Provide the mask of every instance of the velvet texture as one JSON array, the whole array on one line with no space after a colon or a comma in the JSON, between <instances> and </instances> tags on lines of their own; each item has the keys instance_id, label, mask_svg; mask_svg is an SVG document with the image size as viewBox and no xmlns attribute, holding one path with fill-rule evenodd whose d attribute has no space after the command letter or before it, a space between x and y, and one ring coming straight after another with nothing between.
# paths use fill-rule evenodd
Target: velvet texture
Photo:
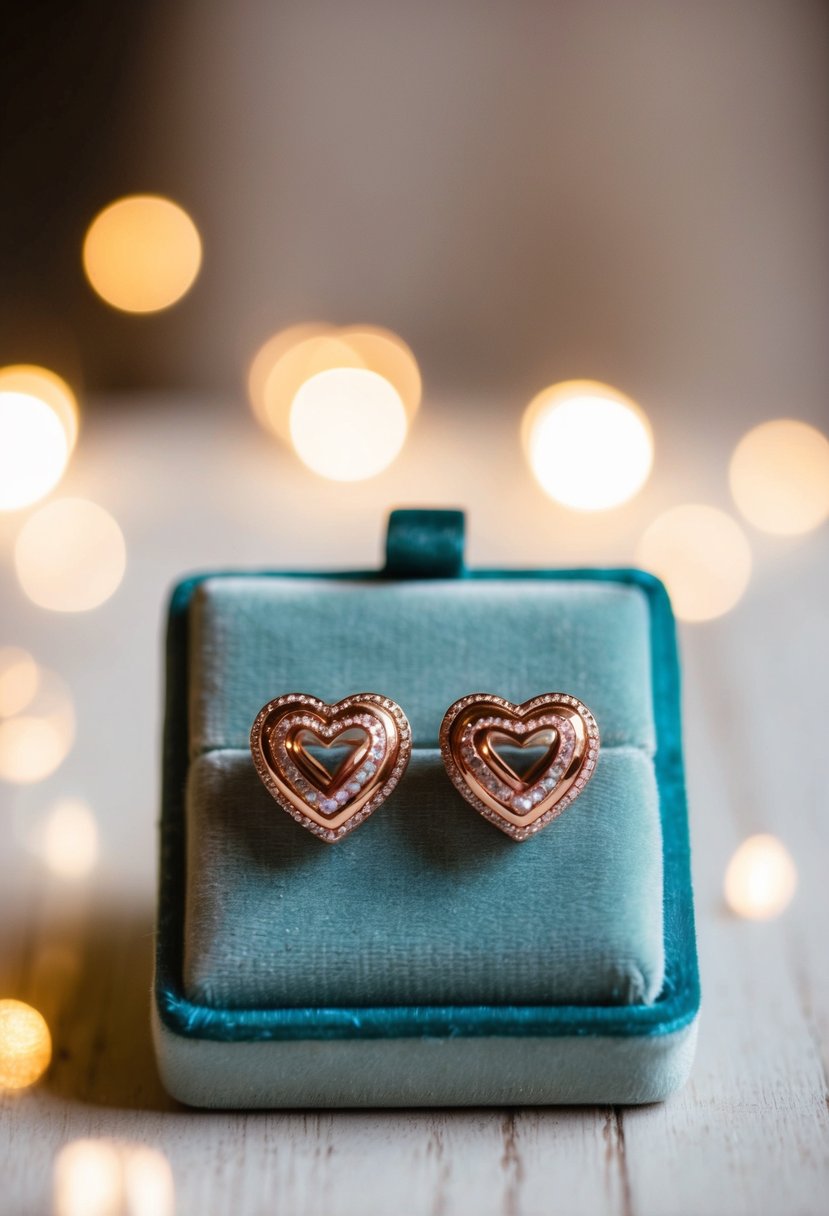
<instances>
[{"instance_id":1,"label":"velvet texture","mask_svg":"<svg viewBox=\"0 0 829 1216\"><path fill-rule=\"evenodd\" d=\"M192 605L191 764L187 787L188 863L184 989L191 1000L229 1007L401 1004L642 1004L655 1000L663 980L662 845L655 779L647 601L638 588L588 583L513 584L436 580L418 583L224 578L203 583ZM275 805L256 776L247 746L250 723L265 700L289 690L311 691L329 701L363 689L393 695L411 717L415 749L410 768L392 797L358 832L333 849L322 846ZM453 788L433 747L445 707L465 692L484 689L521 701L553 688L577 693L594 711L603 734L597 774L574 806L536 838L519 846L476 815Z\"/></svg>"},{"instance_id":2,"label":"velvet texture","mask_svg":"<svg viewBox=\"0 0 829 1216\"><path fill-rule=\"evenodd\" d=\"M593 780L570 809L536 838L519 846L476 814L447 782L439 751L416 749L404 780L379 811L341 845L326 848L279 809L261 784L246 752L225 749L200 756L191 767L187 793L188 847L185 990L192 1001L227 1007L429 1004L643 1003L655 1000L663 981L662 852L653 763L637 748L618 748L605 751Z\"/></svg>"},{"instance_id":3,"label":"velvet texture","mask_svg":"<svg viewBox=\"0 0 829 1216\"><path fill-rule=\"evenodd\" d=\"M492 692L519 702L544 691L564 691L577 696L590 706L601 728L603 747L635 746L651 754L655 742L650 662L650 624L647 598L637 586L593 581L476 580L391 581L307 578L230 578L205 580L197 589L191 610L190 755L218 748L247 748L251 723L262 704L283 692L302 691L332 701L354 692L374 691L393 698L403 707L411 723L415 746L436 746L442 714L456 698L470 692Z\"/></svg>"}]
</instances>

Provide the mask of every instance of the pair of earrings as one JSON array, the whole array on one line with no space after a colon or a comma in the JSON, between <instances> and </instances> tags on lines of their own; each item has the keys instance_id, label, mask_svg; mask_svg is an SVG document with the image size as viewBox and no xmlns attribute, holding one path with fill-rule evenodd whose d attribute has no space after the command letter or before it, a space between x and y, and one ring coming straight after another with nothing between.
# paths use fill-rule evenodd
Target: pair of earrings
<instances>
[{"instance_id":1,"label":"pair of earrings","mask_svg":"<svg viewBox=\"0 0 829 1216\"><path fill-rule=\"evenodd\" d=\"M411 729L405 713L395 701L375 693L361 693L330 704L306 694L286 694L267 703L256 716L249 741L256 770L271 795L296 821L327 843L336 843L366 820L394 790L408 766L412 747ZM524 841L558 816L579 795L595 770L600 744L598 726L590 710L574 696L558 693L541 694L519 705L490 694L478 693L461 697L445 713L439 735L441 754L450 780L474 809L515 840ZM521 776L503 753L507 748L533 749L533 759ZM311 749L349 749L331 769Z\"/></svg>"}]
</instances>

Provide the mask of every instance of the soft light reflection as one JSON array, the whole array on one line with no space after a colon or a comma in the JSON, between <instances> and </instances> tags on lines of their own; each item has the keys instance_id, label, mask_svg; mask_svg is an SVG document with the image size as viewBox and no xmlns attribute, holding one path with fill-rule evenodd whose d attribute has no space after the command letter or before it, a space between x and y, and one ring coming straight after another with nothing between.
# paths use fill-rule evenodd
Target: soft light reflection
<instances>
[{"instance_id":1,"label":"soft light reflection","mask_svg":"<svg viewBox=\"0 0 829 1216\"><path fill-rule=\"evenodd\" d=\"M173 1216L175 1205L173 1176L169 1163L162 1152L147 1146L104 1140L85 1139L72 1142L64 1146L57 1155L54 1167L54 1216Z\"/></svg>"},{"instance_id":2,"label":"soft light reflection","mask_svg":"<svg viewBox=\"0 0 829 1216\"><path fill-rule=\"evenodd\" d=\"M52 670L40 666L37 691L34 698L27 707L27 714L53 722L60 733L68 749L74 739L75 716L73 702L69 689L64 681Z\"/></svg>"},{"instance_id":3,"label":"soft light reflection","mask_svg":"<svg viewBox=\"0 0 829 1216\"><path fill-rule=\"evenodd\" d=\"M19 647L0 647L0 718L10 717L24 711L34 698L38 688L39 676L38 666L33 657L26 651Z\"/></svg>"},{"instance_id":4,"label":"soft light reflection","mask_svg":"<svg viewBox=\"0 0 829 1216\"><path fill-rule=\"evenodd\" d=\"M168 1161L162 1152L145 1146L130 1146L122 1152L124 1187L127 1211L132 1216L173 1216L175 1204L173 1175Z\"/></svg>"},{"instance_id":5,"label":"soft light reflection","mask_svg":"<svg viewBox=\"0 0 829 1216\"><path fill-rule=\"evenodd\" d=\"M124 1208L121 1198L121 1165L115 1146L106 1141L78 1140L64 1146L57 1155L54 1167L54 1216L122 1216Z\"/></svg>"},{"instance_id":6,"label":"soft light reflection","mask_svg":"<svg viewBox=\"0 0 829 1216\"><path fill-rule=\"evenodd\" d=\"M75 733L75 715L71 697L67 688L55 673L40 668L35 696L25 706L25 712L0 720L0 779L17 784L29 784L43 780L57 769L71 750Z\"/></svg>"},{"instance_id":7,"label":"soft light reflection","mask_svg":"<svg viewBox=\"0 0 829 1216\"><path fill-rule=\"evenodd\" d=\"M267 429L273 429L269 421L266 406L266 388L268 379L272 371L289 350L303 342L329 333L333 329L329 324L309 322L295 324L278 332L266 341L257 351L250 365L247 382L249 397L253 412L260 424ZM287 412L284 431L287 438Z\"/></svg>"},{"instance_id":8,"label":"soft light reflection","mask_svg":"<svg viewBox=\"0 0 829 1216\"><path fill-rule=\"evenodd\" d=\"M99 851L98 831L96 819L88 804L78 798L60 798L50 809L46 818L35 834L35 849L42 861L58 876L71 880L85 879L93 870L98 859Z\"/></svg>"},{"instance_id":9,"label":"soft light reflection","mask_svg":"<svg viewBox=\"0 0 829 1216\"><path fill-rule=\"evenodd\" d=\"M295 395L306 381L322 372L345 368L354 368L372 371L383 377L396 389L410 421L419 407L422 389L420 373L414 354L405 342L390 330L375 326L351 326L339 328L320 322L289 326L265 342L255 355L248 374L248 390L254 414L264 427L285 441L290 441L290 413Z\"/></svg>"},{"instance_id":10,"label":"soft light reflection","mask_svg":"<svg viewBox=\"0 0 829 1216\"><path fill-rule=\"evenodd\" d=\"M593 511L615 507L631 498L647 480L653 461L653 440L648 420L635 403L610 386L590 381L568 381L547 388L535 397L526 410L522 423L522 437L531 468L543 490L556 501L570 508Z\"/></svg>"},{"instance_id":11,"label":"soft light reflection","mask_svg":"<svg viewBox=\"0 0 829 1216\"><path fill-rule=\"evenodd\" d=\"M661 578L667 586L675 613L679 619L690 622L700 622L721 616L733 608L746 590L751 573L751 552L745 536L736 522L725 512L707 505L687 504L666 511L649 526L641 538L637 550L637 563Z\"/></svg>"},{"instance_id":12,"label":"soft light reflection","mask_svg":"<svg viewBox=\"0 0 829 1216\"><path fill-rule=\"evenodd\" d=\"M0 510L15 510L39 500L56 485L66 468L69 452L67 437L60 419L52 408L31 394L0 389Z\"/></svg>"},{"instance_id":13,"label":"soft light reflection","mask_svg":"<svg viewBox=\"0 0 829 1216\"><path fill-rule=\"evenodd\" d=\"M336 335L321 334L315 337L306 338L287 349L272 367L266 379L264 389L264 418L266 427L275 435L287 442L291 440L290 415L295 395L309 379L323 372L346 368L362 368L362 361L354 349Z\"/></svg>"},{"instance_id":14,"label":"soft light reflection","mask_svg":"<svg viewBox=\"0 0 829 1216\"><path fill-rule=\"evenodd\" d=\"M115 308L132 313L154 312L167 308L182 298L193 284L201 265L202 251L199 234L191 218L181 207L166 198L150 195L135 195L113 202L96 216L88 229L83 246L83 265L90 283L99 296Z\"/></svg>"},{"instance_id":15,"label":"soft light reflection","mask_svg":"<svg viewBox=\"0 0 829 1216\"><path fill-rule=\"evenodd\" d=\"M66 750L60 731L56 724L46 719L24 715L0 722L0 778L13 783L26 784L43 780L56 770L65 758Z\"/></svg>"},{"instance_id":16,"label":"soft light reflection","mask_svg":"<svg viewBox=\"0 0 829 1216\"><path fill-rule=\"evenodd\" d=\"M90 610L105 602L120 585L126 567L126 550L123 535L117 523L109 513L97 504L83 499L66 498L54 501L41 508L27 520L20 532L15 547L15 564L21 586L32 601L40 607L62 612L77 612Z\"/></svg>"},{"instance_id":17,"label":"soft light reflection","mask_svg":"<svg viewBox=\"0 0 829 1216\"><path fill-rule=\"evenodd\" d=\"M797 868L789 852L780 840L772 835L762 834L747 838L737 849L728 866L725 877L724 892L727 904L736 915L747 919L768 920L780 915L791 902L797 888Z\"/></svg>"},{"instance_id":18,"label":"soft light reflection","mask_svg":"<svg viewBox=\"0 0 829 1216\"><path fill-rule=\"evenodd\" d=\"M375 326L352 326L338 330L338 337L344 341L355 351L364 367L380 375L393 385L401 399L410 422L419 408L422 392L422 381L417 361L410 347L396 334L384 328Z\"/></svg>"},{"instance_id":19,"label":"soft light reflection","mask_svg":"<svg viewBox=\"0 0 829 1216\"><path fill-rule=\"evenodd\" d=\"M761 424L747 433L738 444L731 459L729 473L732 494L739 509L748 521L761 530L778 535L794 535L810 531L820 525L829 515L829 441L821 432L805 423L789 419L780 419Z\"/></svg>"},{"instance_id":20,"label":"soft light reflection","mask_svg":"<svg viewBox=\"0 0 829 1216\"><path fill-rule=\"evenodd\" d=\"M12 999L1 999L0 1004L0 1092L27 1088L37 1082L49 1066L52 1052L51 1037L48 1026L41 1014L35 1009L21 1001Z\"/></svg>"},{"instance_id":21,"label":"soft light reflection","mask_svg":"<svg viewBox=\"0 0 829 1216\"><path fill-rule=\"evenodd\" d=\"M79 424L79 412L76 398L68 384L54 372L46 368L35 365L20 364L0 367L0 392L10 391L23 393L41 400L53 410L59 419L66 435L68 448L71 453L76 443Z\"/></svg>"},{"instance_id":22,"label":"soft light reflection","mask_svg":"<svg viewBox=\"0 0 829 1216\"><path fill-rule=\"evenodd\" d=\"M373 372L361 369L339 368L318 374L304 383L295 396L290 417L291 436L298 455L314 471L332 480L351 481L371 477L385 469L397 456L405 440L407 428L406 413L397 391L385 379Z\"/></svg>"}]
</instances>

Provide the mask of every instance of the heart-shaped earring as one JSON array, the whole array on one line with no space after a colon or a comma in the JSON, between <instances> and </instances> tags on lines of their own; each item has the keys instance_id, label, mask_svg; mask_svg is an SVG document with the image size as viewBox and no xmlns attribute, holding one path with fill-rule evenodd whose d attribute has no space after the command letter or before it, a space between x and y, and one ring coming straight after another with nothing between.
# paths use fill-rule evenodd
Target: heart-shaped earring
<instances>
[{"instance_id":1,"label":"heart-shaped earring","mask_svg":"<svg viewBox=\"0 0 829 1216\"><path fill-rule=\"evenodd\" d=\"M332 705L307 694L286 694L267 703L258 713L251 730L250 743L254 764L263 783L278 804L307 829L327 843L336 843L367 819L393 791L408 764L411 752L411 730L405 713L393 700L373 693L353 694ZM318 753L335 749L344 752L329 769Z\"/></svg>"},{"instance_id":2,"label":"heart-shaped earring","mask_svg":"<svg viewBox=\"0 0 829 1216\"><path fill-rule=\"evenodd\" d=\"M446 712L440 730L440 746L445 767L456 788L475 809L513 839L522 842L560 815L579 795L596 769L600 743L598 726L590 710L574 696L549 692L518 705L492 694L478 693L459 698ZM533 753L530 764L521 775L502 753L505 748Z\"/></svg>"}]
</instances>

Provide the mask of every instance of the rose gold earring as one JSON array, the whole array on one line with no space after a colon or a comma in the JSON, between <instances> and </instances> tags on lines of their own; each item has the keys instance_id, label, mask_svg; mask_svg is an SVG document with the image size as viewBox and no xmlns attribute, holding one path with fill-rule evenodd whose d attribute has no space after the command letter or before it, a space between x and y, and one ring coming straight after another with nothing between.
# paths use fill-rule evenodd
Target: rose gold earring
<instances>
[{"instance_id":1,"label":"rose gold earring","mask_svg":"<svg viewBox=\"0 0 829 1216\"><path fill-rule=\"evenodd\" d=\"M348 696L332 705L307 694L285 694L267 703L258 713L251 730L250 743L254 764L262 782L278 804L299 823L327 843L336 843L366 820L394 790L409 761L411 752L411 730L405 713L393 700L371 692ZM347 747L351 750L330 769L310 749L322 750Z\"/></svg>"},{"instance_id":2,"label":"rose gold earring","mask_svg":"<svg viewBox=\"0 0 829 1216\"><path fill-rule=\"evenodd\" d=\"M513 839L522 842L551 822L577 798L595 771L600 745L599 729L592 713L576 696L549 692L518 705L492 694L478 693L459 698L446 712L441 727L439 741L445 767L454 785L471 806ZM505 758L500 749L507 748L543 750L521 776Z\"/></svg>"}]
</instances>

